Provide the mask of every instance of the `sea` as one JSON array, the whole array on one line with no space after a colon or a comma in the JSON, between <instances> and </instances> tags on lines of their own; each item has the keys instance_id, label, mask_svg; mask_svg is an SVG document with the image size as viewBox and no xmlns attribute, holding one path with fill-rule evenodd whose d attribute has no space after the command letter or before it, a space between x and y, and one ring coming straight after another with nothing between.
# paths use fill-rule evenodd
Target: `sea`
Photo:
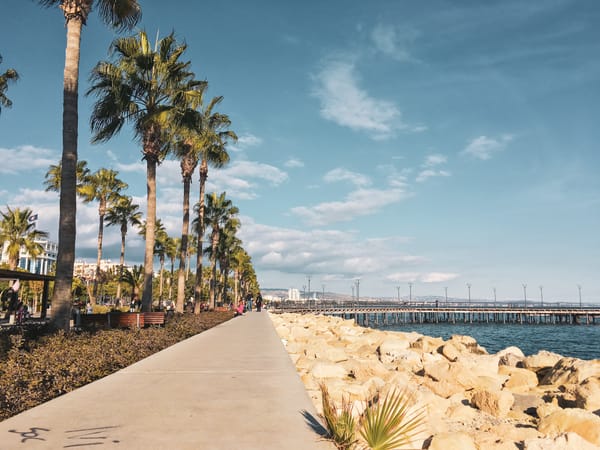
<instances>
[{"instance_id":1,"label":"sea","mask_svg":"<svg viewBox=\"0 0 600 450\"><path fill-rule=\"evenodd\" d=\"M399 324L373 327L384 330L407 332L413 331L427 336L440 337L447 341L452 335L467 335L472 337L491 354L495 353L509 346L515 346L521 349L525 355L532 355L541 350L547 350L565 356L588 360L595 359L600 359L600 325L543 325L521 324L467 324L425 323L423 324Z\"/></svg>"}]
</instances>

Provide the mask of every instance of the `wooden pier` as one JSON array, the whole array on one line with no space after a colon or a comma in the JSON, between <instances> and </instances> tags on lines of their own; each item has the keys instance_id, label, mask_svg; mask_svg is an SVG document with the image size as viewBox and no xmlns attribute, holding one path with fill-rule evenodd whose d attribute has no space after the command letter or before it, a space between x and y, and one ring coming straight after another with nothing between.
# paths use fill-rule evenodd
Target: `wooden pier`
<instances>
[{"instance_id":1,"label":"wooden pier","mask_svg":"<svg viewBox=\"0 0 600 450\"><path fill-rule=\"evenodd\" d=\"M359 325L368 326L380 326L415 323L488 323L501 324L600 325L600 307L546 306L532 305L526 307L522 305L470 305L466 304L440 305L419 304L411 305L393 305L385 304L377 305L364 303L356 305L314 305L283 305L274 312L287 312L321 314L342 317L348 319L353 318Z\"/></svg>"}]
</instances>

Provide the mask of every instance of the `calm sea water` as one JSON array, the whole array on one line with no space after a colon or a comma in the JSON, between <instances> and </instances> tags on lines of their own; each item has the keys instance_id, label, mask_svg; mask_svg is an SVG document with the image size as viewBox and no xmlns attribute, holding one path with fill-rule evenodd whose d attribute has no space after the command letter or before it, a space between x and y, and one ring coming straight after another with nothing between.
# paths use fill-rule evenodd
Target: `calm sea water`
<instances>
[{"instance_id":1,"label":"calm sea water","mask_svg":"<svg viewBox=\"0 0 600 450\"><path fill-rule=\"evenodd\" d=\"M446 340L455 334L471 336L491 354L510 346L515 346L521 349L525 355L534 354L541 350L547 350L561 355L585 359L600 359L600 325L546 325L492 324L403 324L377 328L386 330L407 332L414 331L421 334L434 337L440 337Z\"/></svg>"}]
</instances>

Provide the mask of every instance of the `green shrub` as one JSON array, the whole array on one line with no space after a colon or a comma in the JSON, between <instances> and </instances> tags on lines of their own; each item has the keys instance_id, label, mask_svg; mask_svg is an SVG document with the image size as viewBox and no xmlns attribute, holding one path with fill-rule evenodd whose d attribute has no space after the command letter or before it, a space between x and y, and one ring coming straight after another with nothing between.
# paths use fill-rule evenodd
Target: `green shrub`
<instances>
[{"instance_id":1,"label":"green shrub","mask_svg":"<svg viewBox=\"0 0 600 450\"><path fill-rule=\"evenodd\" d=\"M117 329L92 332L61 332L51 333L47 327L28 329L15 327L9 331L0 334L0 421L126 367L154 353L230 319L233 315L229 312L212 312L199 315L188 314L184 315L178 314L169 319L163 327L154 327L132 330L121 330Z\"/></svg>"}]
</instances>

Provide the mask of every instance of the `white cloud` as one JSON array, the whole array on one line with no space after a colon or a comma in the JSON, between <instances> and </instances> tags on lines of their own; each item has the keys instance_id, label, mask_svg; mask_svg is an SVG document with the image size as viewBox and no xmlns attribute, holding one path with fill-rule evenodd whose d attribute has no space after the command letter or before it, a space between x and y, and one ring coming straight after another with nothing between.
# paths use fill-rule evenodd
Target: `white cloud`
<instances>
[{"instance_id":1,"label":"white cloud","mask_svg":"<svg viewBox=\"0 0 600 450\"><path fill-rule=\"evenodd\" d=\"M42 169L47 170L49 166L58 164L60 160L60 155L58 152L48 149L36 147L29 145L25 145L14 148L0 148L0 161L3 161L0 165L0 174L18 174L35 170Z\"/></svg>"},{"instance_id":2,"label":"white cloud","mask_svg":"<svg viewBox=\"0 0 600 450\"><path fill-rule=\"evenodd\" d=\"M448 281L453 280L459 277L460 275L456 273L450 273L433 272L429 273L423 274L420 277L420 281L424 283L436 283Z\"/></svg>"},{"instance_id":3,"label":"white cloud","mask_svg":"<svg viewBox=\"0 0 600 450\"><path fill-rule=\"evenodd\" d=\"M285 162L284 165L285 167L292 168L297 168L304 167L304 162L296 158L291 158Z\"/></svg>"},{"instance_id":4,"label":"white cloud","mask_svg":"<svg viewBox=\"0 0 600 450\"><path fill-rule=\"evenodd\" d=\"M353 184L357 186L367 186L371 184L371 180L366 176L362 174L354 172L341 168L336 168L326 173L323 177L324 181L331 183L341 181L349 181Z\"/></svg>"},{"instance_id":5,"label":"white cloud","mask_svg":"<svg viewBox=\"0 0 600 450\"><path fill-rule=\"evenodd\" d=\"M504 150L508 143L512 141L513 135L505 134L496 139L485 136L480 136L472 140L461 153L462 154L468 155L478 159L485 160L491 159L494 154Z\"/></svg>"},{"instance_id":6,"label":"white cloud","mask_svg":"<svg viewBox=\"0 0 600 450\"><path fill-rule=\"evenodd\" d=\"M244 199L253 199L258 196L257 192L261 183L265 183L271 186L277 186L287 181L288 177L287 173L274 166L267 164L243 160L245 161L236 161L221 169L209 172L209 180L207 188L218 192L227 191L229 197Z\"/></svg>"},{"instance_id":7,"label":"white cloud","mask_svg":"<svg viewBox=\"0 0 600 450\"><path fill-rule=\"evenodd\" d=\"M433 177L447 177L451 175L450 172L443 170L437 170L427 169L422 171L421 171L416 178L416 182L423 182Z\"/></svg>"},{"instance_id":8,"label":"white cloud","mask_svg":"<svg viewBox=\"0 0 600 450\"><path fill-rule=\"evenodd\" d=\"M350 193L344 201L324 202L312 207L295 207L291 209L291 213L301 218L305 223L315 226L320 226L336 222L353 220L355 217L369 215L373 214L385 207L403 200L409 196L403 189L395 188L391 188L386 190L376 189L358 189Z\"/></svg>"},{"instance_id":9,"label":"white cloud","mask_svg":"<svg viewBox=\"0 0 600 450\"><path fill-rule=\"evenodd\" d=\"M423 165L425 167L432 167L438 165L443 164L447 162L447 158L445 155L439 154L432 154L427 156L425 161Z\"/></svg>"},{"instance_id":10,"label":"white cloud","mask_svg":"<svg viewBox=\"0 0 600 450\"><path fill-rule=\"evenodd\" d=\"M237 142L228 144L228 149L234 152L240 152L245 150L249 148L255 147L260 145L264 142L261 138L254 135L250 133L246 133L239 136Z\"/></svg>"},{"instance_id":11,"label":"white cloud","mask_svg":"<svg viewBox=\"0 0 600 450\"><path fill-rule=\"evenodd\" d=\"M371 38L377 50L390 57L398 61L408 61L412 59L411 55L408 49L409 45L419 35L413 29L400 29L389 25L379 24L372 31Z\"/></svg>"},{"instance_id":12,"label":"white cloud","mask_svg":"<svg viewBox=\"0 0 600 450\"><path fill-rule=\"evenodd\" d=\"M400 109L392 102L387 100L373 98L364 90L359 87L359 81L355 71L354 63L341 61L334 61L328 63L315 78L316 85L313 94L320 100L322 117L333 122L356 131L365 131L374 139L387 139L393 136L396 130L411 128L402 122Z\"/></svg>"}]
</instances>

